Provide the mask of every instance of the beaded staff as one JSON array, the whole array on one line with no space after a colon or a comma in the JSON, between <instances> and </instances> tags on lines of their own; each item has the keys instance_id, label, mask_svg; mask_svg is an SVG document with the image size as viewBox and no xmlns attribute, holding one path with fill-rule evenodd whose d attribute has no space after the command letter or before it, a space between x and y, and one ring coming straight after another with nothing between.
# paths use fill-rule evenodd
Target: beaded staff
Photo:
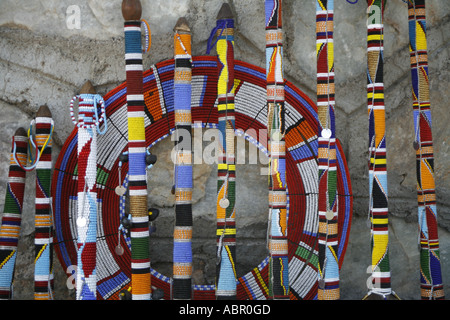
<instances>
[{"instance_id":1,"label":"beaded staff","mask_svg":"<svg viewBox=\"0 0 450 320\"><path fill-rule=\"evenodd\" d=\"M445 299L441 271L436 203L434 168L434 155L432 133L431 104L430 106L427 47L426 30L426 13L425 0L409 0L408 5L411 72L412 82L413 111L415 134L414 147L416 151L417 181L418 209L418 217L420 237L420 270L421 299Z\"/></svg>"},{"instance_id":2,"label":"beaded staff","mask_svg":"<svg viewBox=\"0 0 450 320\"><path fill-rule=\"evenodd\" d=\"M76 287L76 300L96 300L96 293L97 280L96 276L97 228L97 159L97 132L104 133L99 131L100 122L104 122L106 127L104 104L102 97L96 94L89 81L81 88L81 93L73 98L70 104L72 121L77 127L77 134L78 138L77 149L77 164L78 174L77 197L78 201L77 218L76 222L77 226L77 264ZM74 117L73 107L75 100L78 100L78 122ZM101 115L98 114L98 107L101 107Z\"/></svg>"},{"instance_id":3,"label":"beaded staff","mask_svg":"<svg viewBox=\"0 0 450 320\"><path fill-rule=\"evenodd\" d=\"M218 13L216 27L211 33L208 43L207 54L212 47L210 41L216 35L219 76L217 83L217 97L218 127L220 134L218 145L218 159L217 202L216 214L217 220L217 229L216 233L217 247L216 290L216 296L217 300L226 299L236 299L236 272L235 268L236 250L235 201L235 115L234 94L235 90L234 81L234 21L232 12L228 4L224 3Z\"/></svg>"},{"instance_id":4,"label":"beaded staff","mask_svg":"<svg viewBox=\"0 0 450 320\"><path fill-rule=\"evenodd\" d=\"M174 38L174 59L175 63L174 78L174 105L176 137L175 146L176 153L175 157L175 222L173 256L173 299L191 299L192 287L192 192L193 185L192 176L192 140L191 136L192 132L191 128L192 124L191 115L191 91L192 67L191 44L191 32L186 19L180 17L174 29L175 33Z\"/></svg>"},{"instance_id":5,"label":"beaded staff","mask_svg":"<svg viewBox=\"0 0 450 320\"><path fill-rule=\"evenodd\" d=\"M151 285L149 243L149 220L147 200L146 155L146 138L144 118L145 114L144 107L143 74L141 32L141 20L142 8L139 0L123 0L122 5L122 12L124 19L126 76L128 133L129 192L130 208L132 223L130 236L131 242L131 291L133 300L151 300Z\"/></svg>"},{"instance_id":6,"label":"beaded staff","mask_svg":"<svg viewBox=\"0 0 450 320\"><path fill-rule=\"evenodd\" d=\"M52 299L54 288L53 261L53 219L51 209L51 198L50 194L52 159L52 142L53 124L52 115L48 107L44 105L38 111L36 115L35 124L36 148L38 148L40 154L39 161L36 166L36 188L35 211L35 279L34 296L36 300L47 300Z\"/></svg>"},{"instance_id":7,"label":"beaded staff","mask_svg":"<svg viewBox=\"0 0 450 320\"><path fill-rule=\"evenodd\" d=\"M12 286L14 274L16 257L17 257L17 249L21 226L26 174L26 170L22 168L27 162L27 152L28 142L26 130L20 127L15 133L13 137L7 186L6 190L3 215L2 216L0 231L0 299L7 300L12 298Z\"/></svg>"},{"instance_id":8,"label":"beaded staff","mask_svg":"<svg viewBox=\"0 0 450 320\"><path fill-rule=\"evenodd\" d=\"M334 67L333 29L334 0L316 0L316 42L317 64L317 103L319 126L318 151L319 171L318 202L319 224L319 254L318 273L319 279L318 300L334 300L340 298L339 285L339 265L337 256L338 246L338 209L336 183L337 178L335 124L335 100Z\"/></svg>"},{"instance_id":9,"label":"beaded staff","mask_svg":"<svg viewBox=\"0 0 450 320\"><path fill-rule=\"evenodd\" d=\"M269 244L269 298L276 299L289 299L289 292L287 220L286 166L285 149L285 96L283 68L283 42L282 19L282 0L265 0L266 55L266 81L268 116L267 128L269 140L269 159L270 163L269 184Z\"/></svg>"},{"instance_id":10,"label":"beaded staff","mask_svg":"<svg viewBox=\"0 0 450 320\"><path fill-rule=\"evenodd\" d=\"M387 180L386 147L385 111L383 74L384 52L384 21L385 0L368 0L367 5L367 57L368 61L367 70L367 98L369 125L369 193L370 197L369 206L369 213L371 225L371 246L372 254L371 273L372 285L364 299L373 298L384 298L397 297L391 288L391 279L388 242L388 191Z\"/></svg>"}]
</instances>

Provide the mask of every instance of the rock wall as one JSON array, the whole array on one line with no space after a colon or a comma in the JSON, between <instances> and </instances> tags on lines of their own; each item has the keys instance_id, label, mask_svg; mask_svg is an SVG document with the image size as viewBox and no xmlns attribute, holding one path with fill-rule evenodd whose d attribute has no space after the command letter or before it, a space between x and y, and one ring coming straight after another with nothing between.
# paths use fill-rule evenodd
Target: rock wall
<instances>
[{"instance_id":1,"label":"rock wall","mask_svg":"<svg viewBox=\"0 0 450 320\"><path fill-rule=\"evenodd\" d=\"M0 213L3 209L12 135L19 126L27 128L40 105L48 104L55 120L54 161L73 127L69 114L69 102L86 80L91 80L99 94L104 94L125 80L123 25L120 1L83 0L79 1L59 0L22 1L4 0L0 2L0 146ZM404 299L419 299L419 264L415 161L412 145L414 135L409 64L407 5L401 0L389 0L385 14L385 87L388 154L387 158L390 220L390 252L393 289ZM341 299L360 299L366 294L367 267L370 263L370 234L366 224L368 205L366 75L366 1L360 1L353 5L343 0L336 0L334 41L336 82L337 134L342 143L348 163L354 194L354 213L349 243L341 275ZM450 115L447 108L449 80L448 73L449 55L450 1L427 0L428 51L435 159L435 171L441 258L445 289L450 295L450 197L449 127ZM178 18L184 15L190 23L193 35L193 55L205 54L207 40L222 2L218 0L142 0L143 16L149 23L152 31L152 46L144 61L145 70L152 64L173 57L172 30ZM267 217L266 177L259 175L259 165L237 167L239 201L237 205L237 222L238 234L237 273L242 274L260 262L265 256ZM315 100L316 64L315 59L315 1L285 0L283 11L285 38L285 77ZM194 283L211 284L214 280L215 222L215 167L203 164L194 166ZM166 274L171 274L172 233L174 221L173 210L174 200L170 192L173 175L170 159L171 141L167 139L152 148L159 159L151 174L149 202L162 210L157 222L157 232L152 238L152 265ZM235 58L261 67L265 67L264 7L261 0L228 0L236 16ZM15 299L33 299L33 272L34 197L34 172L28 174L15 284ZM56 299L73 299L73 292L67 289L63 268L56 262Z\"/></svg>"}]
</instances>

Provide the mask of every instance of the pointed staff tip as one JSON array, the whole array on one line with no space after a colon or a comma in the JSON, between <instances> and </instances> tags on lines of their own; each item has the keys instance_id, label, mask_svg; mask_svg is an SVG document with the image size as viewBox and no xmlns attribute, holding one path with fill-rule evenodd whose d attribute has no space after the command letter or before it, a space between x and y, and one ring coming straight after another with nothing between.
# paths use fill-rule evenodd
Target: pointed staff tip
<instances>
[{"instance_id":1,"label":"pointed staff tip","mask_svg":"<svg viewBox=\"0 0 450 320\"><path fill-rule=\"evenodd\" d=\"M51 118L52 116L51 112L48 106L46 105L42 105L38 110L36 114L37 117L44 117Z\"/></svg>"},{"instance_id":2,"label":"pointed staff tip","mask_svg":"<svg viewBox=\"0 0 450 320\"><path fill-rule=\"evenodd\" d=\"M23 127L19 127L16 131L14 135L17 136L22 136L26 137L27 136L27 132L26 131Z\"/></svg>"},{"instance_id":3,"label":"pointed staff tip","mask_svg":"<svg viewBox=\"0 0 450 320\"><path fill-rule=\"evenodd\" d=\"M233 14L231 8L228 3L224 2L217 16L217 20L227 19L231 19L233 18Z\"/></svg>"},{"instance_id":4,"label":"pointed staff tip","mask_svg":"<svg viewBox=\"0 0 450 320\"><path fill-rule=\"evenodd\" d=\"M185 32L189 33L191 30L189 26L189 24L186 18L184 17L180 17L182 18L179 18L173 30L176 32Z\"/></svg>"},{"instance_id":5,"label":"pointed staff tip","mask_svg":"<svg viewBox=\"0 0 450 320\"><path fill-rule=\"evenodd\" d=\"M141 20L142 10L141 2L138 0L123 0L122 3L122 14L125 21L137 21Z\"/></svg>"},{"instance_id":6,"label":"pointed staff tip","mask_svg":"<svg viewBox=\"0 0 450 320\"><path fill-rule=\"evenodd\" d=\"M83 94L95 94L96 92L95 88L94 87L90 81L89 80L85 82L85 83L80 90L80 93Z\"/></svg>"}]
</instances>

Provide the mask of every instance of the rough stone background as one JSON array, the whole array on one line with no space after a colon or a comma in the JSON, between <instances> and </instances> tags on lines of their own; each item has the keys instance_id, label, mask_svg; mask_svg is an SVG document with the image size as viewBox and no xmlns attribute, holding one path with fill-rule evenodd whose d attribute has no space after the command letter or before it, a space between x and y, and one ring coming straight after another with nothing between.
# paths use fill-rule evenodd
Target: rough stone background
<instances>
[{"instance_id":1,"label":"rough stone background","mask_svg":"<svg viewBox=\"0 0 450 320\"><path fill-rule=\"evenodd\" d=\"M104 94L125 80L123 25L120 0L107 1L97 0L1 0L0 5L0 146L0 209L3 213L11 137L19 126L26 128L40 106L47 103L55 119L54 160L73 127L69 115L68 103L86 80L91 80L100 94ZM386 90L389 199L390 221L390 254L393 290L403 299L420 299L417 207L415 185L415 158L412 146L414 132L412 114L409 63L407 5L401 0L389 0L385 14L385 82ZM335 48L337 135L341 141L347 158L354 194L354 213L348 249L341 273L341 299L361 299L366 293L367 267L370 263L370 245L369 230L366 224L368 206L366 77L366 39L365 18L366 0L352 5L344 0L335 0ZM428 52L435 155L436 186L442 269L446 293L450 294L450 163L448 95L449 82L448 71L449 58L450 1L427 0ZM178 18L184 15L190 23L193 34L193 55L205 54L207 40L222 2L218 0L142 0L143 16L150 24L152 32L152 49L143 62L146 69L152 64L172 57L172 30ZM242 276L265 257L267 197L265 177L259 174L259 164L237 167L239 201L237 205L239 243L237 273ZM283 14L285 37L285 76L315 101L315 1L285 0ZM214 278L215 188L216 167L207 165L196 165L194 169L195 180L194 207L194 278L196 284L211 284ZM161 209L161 214L156 223L158 231L152 238L152 265L167 275L171 275L171 237L174 223L173 210L174 200L170 193L173 174L168 158L173 144L167 139L151 150L161 159L154 168L149 182L151 187L149 202ZM262 0L228 0L236 16L236 58L264 68L265 62L264 6ZM33 283L34 185L34 172L27 175L26 197L15 279L15 299L33 299ZM67 289L64 271L57 261L55 267L56 299L73 299L74 293ZM80 29L71 29L67 23L73 14L68 8L74 4L80 9Z\"/></svg>"}]
</instances>

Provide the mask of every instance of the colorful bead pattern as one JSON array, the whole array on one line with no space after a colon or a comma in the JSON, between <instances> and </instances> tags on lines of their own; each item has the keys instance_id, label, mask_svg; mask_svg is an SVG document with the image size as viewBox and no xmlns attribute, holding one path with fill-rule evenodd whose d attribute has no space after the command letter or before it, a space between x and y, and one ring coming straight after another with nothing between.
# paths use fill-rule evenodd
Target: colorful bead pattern
<instances>
[{"instance_id":1,"label":"colorful bead pattern","mask_svg":"<svg viewBox=\"0 0 450 320\"><path fill-rule=\"evenodd\" d=\"M191 85L192 74L191 53L191 36L189 32L180 32L175 34L174 39L174 62L175 66L174 75L174 97L175 135L176 135L175 144L176 155L175 156L175 220L173 258L173 299L191 299L192 291L192 195L193 182L192 177L192 137L191 94L192 90Z\"/></svg>"},{"instance_id":2,"label":"colorful bead pattern","mask_svg":"<svg viewBox=\"0 0 450 320\"><path fill-rule=\"evenodd\" d=\"M128 137L128 149L130 210L132 218L131 236L132 254L131 262L132 282L132 300L146 300L151 299L151 283L150 268L149 245L149 222L147 202L146 151L146 136L145 132L144 111L143 73L142 56L141 31L141 21L126 21L124 26L125 40L125 56L126 66Z\"/></svg>"},{"instance_id":3,"label":"colorful bead pattern","mask_svg":"<svg viewBox=\"0 0 450 320\"><path fill-rule=\"evenodd\" d=\"M334 5L334 0L316 0L316 36L317 58L317 104L319 123L318 129L319 133L318 159L319 163L319 198L318 202L319 220L319 281L318 300L334 300L339 299L339 266L337 252L339 244L338 233L338 201L336 189L337 170L335 124L335 103L333 27Z\"/></svg>"},{"instance_id":4,"label":"colorful bead pattern","mask_svg":"<svg viewBox=\"0 0 450 320\"><path fill-rule=\"evenodd\" d=\"M314 299L317 295L317 260L318 256L317 237L318 218L317 213L317 120L317 110L313 101L287 80L285 86L286 130L286 155L289 225L289 278L291 299ZM130 248L123 241L124 253L120 256L116 255L119 208L120 199L113 190L117 187L119 157L127 148L127 125L126 82L104 95L109 130L98 138L98 177L99 233L97 234L98 258L97 290L99 299L117 299L120 291L129 287L131 279L130 264L131 255ZM66 140L56 161L52 187L55 228L55 250L64 269L76 263L76 251L72 241L76 238L72 219L76 205L76 134L74 130ZM267 122L266 104L267 100L266 87L267 82L265 69L235 59L235 120L236 132L267 154L267 135L265 131ZM150 148L173 133L175 126L174 97L174 59L169 59L151 66L143 75L145 104L146 145ZM218 128L217 103L218 59L211 56L193 56L191 108L193 128ZM344 257L349 234L353 199L348 169L341 147L337 142L338 186L340 219L338 257L341 264ZM237 299L268 300L268 257L261 262L256 262L255 267L237 279ZM172 279L151 268L152 286L162 289L166 300L172 298ZM216 299L215 285L192 285L192 300ZM128 171L128 162L124 164L122 173ZM263 129L263 136L257 134ZM116 148L111 148L113 142Z\"/></svg>"},{"instance_id":5,"label":"colorful bead pattern","mask_svg":"<svg viewBox=\"0 0 450 320\"><path fill-rule=\"evenodd\" d=\"M51 211L50 194L52 163L52 141L51 137L53 129L53 121L51 117L45 117L41 116L35 118L36 130L36 146L39 150L40 156L38 164L36 166L36 188L35 211L35 279L34 296L36 300L50 300L53 296L54 285L53 264L53 219Z\"/></svg>"},{"instance_id":6,"label":"colorful bead pattern","mask_svg":"<svg viewBox=\"0 0 450 320\"><path fill-rule=\"evenodd\" d=\"M383 20L385 1L381 0L369 0L367 10L367 57L368 61L367 74L367 96L369 127L369 193L370 197L369 208L369 213L371 225L372 271L373 288L369 288L369 292L384 296L391 294L391 280L388 244L388 200L386 154L386 138L385 115L383 71L384 48L383 44L384 30Z\"/></svg>"},{"instance_id":7,"label":"colorful bead pattern","mask_svg":"<svg viewBox=\"0 0 450 320\"><path fill-rule=\"evenodd\" d=\"M432 124L429 88L426 28L426 13L425 0L408 0L409 27L410 53L412 83L413 113L414 121L417 176L418 217L420 236L420 267L421 299L445 299L442 280L439 248L434 171L434 157L432 133Z\"/></svg>"},{"instance_id":8,"label":"colorful bead pattern","mask_svg":"<svg viewBox=\"0 0 450 320\"><path fill-rule=\"evenodd\" d=\"M266 57L267 97L268 116L267 129L269 143L269 158L270 162L269 183L269 251L270 255L269 266L269 296L274 299L289 299L288 243L287 238L288 229L286 182L286 155L285 136L285 97L283 67L283 41L282 18L282 0L265 0Z\"/></svg>"},{"instance_id":9,"label":"colorful bead pattern","mask_svg":"<svg viewBox=\"0 0 450 320\"><path fill-rule=\"evenodd\" d=\"M14 159L13 153L15 152L17 159L23 167L27 162L27 156L28 140L26 136L16 134L13 138L13 145L11 151L10 164L8 178L6 189L4 209L1 222L0 235L0 299L5 300L12 299L12 286L15 267L15 263L17 255L17 249L21 227L23 203L25 187L26 171L19 166Z\"/></svg>"},{"instance_id":10,"label":"colorful bead pattern","mask_svg":"<svg viewBox=\"0 0 450 320\"><path fill-rule=\"evenodd\" d=\"M77 148L78 160L77 164L78 176L78 180L77 197L78 201L77 222L77 257L76 300L96 300L97 270L97 261L96 257L97 251L97 193L97 128L93 124L100 121L98 116L97 103L102 100L100 96L91 94L82 94L78 96L78 141Z\"/></svg>"},{"instance_id":11,"label":"colorful bead pattern","mask_svg":"<svg viewBox=\"0 0 450 320\"><path fill-rule=\"evenodd\" d=\"M217 220L217 250L216 293L217 299L236 299L236 227L235 223L236 215L235 205L236 197L235 191L236 185L235 144L235 113L234 94L235 90L234 75L234 19L218 19L217 24L217 41L216 48L218 57L219 75L217 83L217 93L218 127L220 134L218 146L218 153L217 206L216 212Z\"/></svg>"}]
</instances>

